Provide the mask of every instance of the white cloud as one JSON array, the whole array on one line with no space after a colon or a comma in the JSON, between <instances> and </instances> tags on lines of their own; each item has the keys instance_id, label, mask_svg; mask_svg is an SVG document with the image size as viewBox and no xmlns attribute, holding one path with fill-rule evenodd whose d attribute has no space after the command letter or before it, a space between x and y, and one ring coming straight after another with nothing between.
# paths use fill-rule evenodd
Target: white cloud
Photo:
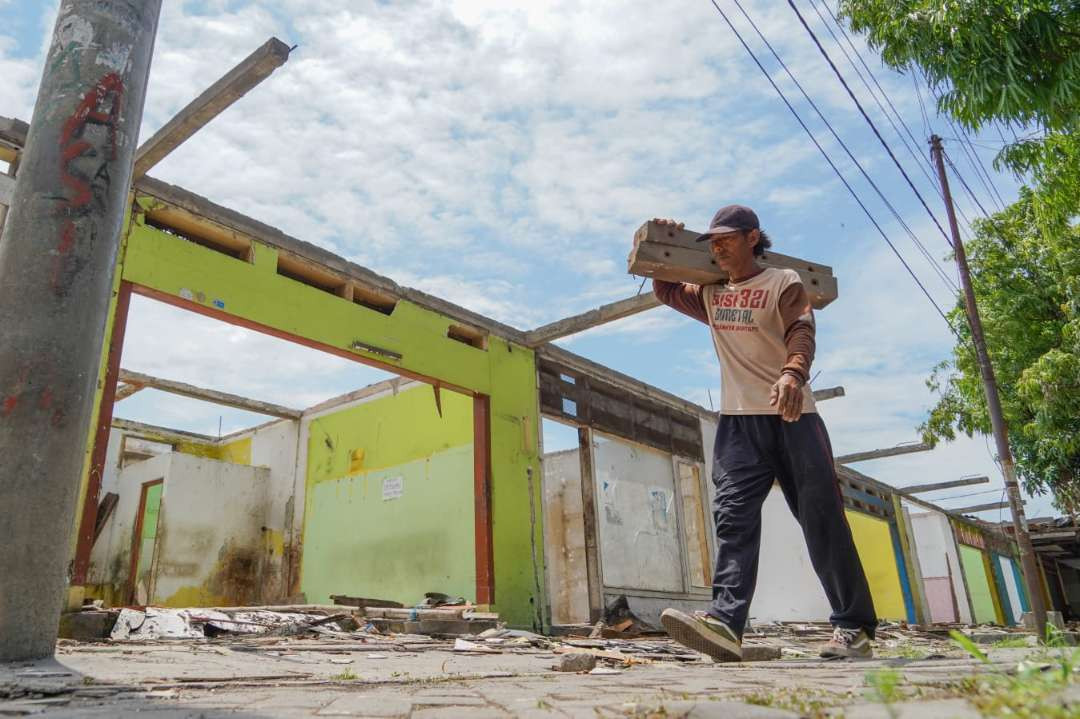
<instances>
[{"instance_id":1,"label":"white cloud","mask_svg":"<svg viewBox=\"0 0 1080 719\"><path fill-rule=\"evenodd\" d=\"M931 367L949 352L949 335L708 3L680 7L615 0L576 1L462 0L401 2L315 0L176 2L164 3L142 132L144 138L272 34L299 46L288 63L154 169L153 173L409 284L525 330L635 293L640 281L623 273L632 233L647 217L671 216L700 227L718 206L735 200L756 206L779 251L831 263L840 277L841 301L819 314L821 384L845 384L849 397L821 405L839 451L907 441L932 400L922 382ZM137 299L124 360L133 369L301 407L368 382L373 370ZM709 392L718 400L718 374L704 328L662 308L567 340L572 349L707 405ZM944 254L943 245L786 5L756 1L747 6L786 61L905 216L936 255ZM871 468L887 482L992 470L981 442L962 441L932 453L890 460ZM0 34L0 114L29 117L42 60L15 56L14 41ZM877 75L917 133L922 133L910 80L880 70ZM149 401L139 411L216 430L216 416L192 408ZM807 120L880 218L886 213L808 112ZM899 229L886 228L943 303L948 298ZM904 162L905 153L850 70L840 65ZM763 53L773 78L797 101L795 90ZM838 63L843 59L812 16L812 23ZM732 17L756 49L760 45L736 11ZM927 199L935 197L924 177L908 166ZM44 34L21 43L43 46Z\"/></svg>"}]
</instances>

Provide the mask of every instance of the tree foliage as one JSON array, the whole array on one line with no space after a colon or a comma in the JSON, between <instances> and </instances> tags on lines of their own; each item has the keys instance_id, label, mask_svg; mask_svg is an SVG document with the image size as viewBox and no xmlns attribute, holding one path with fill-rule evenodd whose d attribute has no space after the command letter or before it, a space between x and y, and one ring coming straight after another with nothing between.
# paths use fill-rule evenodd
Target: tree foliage
<instances>
[{"instance_id":1,"label":"tree foliage","mask_svg":"<svg viewBox=\"0 0 1080 719\"><path fill-rule=\"evenodd\" d=\"M1036 219L1045 226L1076 217L1080 208L1080 2L1073 0L840 0L840 9L853 29L863 33L889 66L906 72L916 65L939 96L939 108L973 130L997 122L1009 123L1026 134L1001 152L996 161L1031 181Z\"/></svg>"},{"instance_id":2,"label":"tree foliage","mask_svg":"<svg viewBox=\"0 0 1080 719\"><path fill-rule=\"evenodd\" d=\"M972 270L972 279L998 384L1019 473L1029 493L1052 493L1059 508L1070 513L1080 510L1080 229L1066 225L1049 235L1035 225L1032 193L1024 190L1020 200L1002 212L975 224L975 237L966 245ZM927 441L956 438L956 431L990 433L990 422L979 371L962 305L958 305L949 316L964 338L953 350L953 359L938 366L928 383L940 399L921 428Z\"/></svg>"},{"instance_id":3,"label":"tree foliage","mask_svg":"<svg viewBox=\"0 0 1080 719\"><path fill-rule=\"evenodd\" d=\"M1051 492L1060 510L1080 513L1080 232L1074 223L1080 212L1080 0L839 0L841 14L881 55L885 63L902 72L920 70L937 95L939 109L973 131L1001 122L1022 134L1001 150L994 164L1010 169L1029 185L1011 207L975 224L975 239L968 244L969 262L1019 474L1029 493ZM938 365L928 383L940 398L921 428L927 441L955 438L956 433L990 433L990 424L979 371L962 304L950 314L961 335L950 361Z\"/></svg>"}]
</instances>

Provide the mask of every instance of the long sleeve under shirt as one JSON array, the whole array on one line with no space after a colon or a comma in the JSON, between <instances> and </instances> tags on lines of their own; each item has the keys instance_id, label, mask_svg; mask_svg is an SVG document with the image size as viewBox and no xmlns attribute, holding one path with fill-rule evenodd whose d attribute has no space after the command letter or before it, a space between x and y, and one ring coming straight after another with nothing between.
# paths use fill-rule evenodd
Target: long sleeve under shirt
<instances>
[{"instance_id":1,"label":"long sleeve under shirt","mask_svg":"<svg viewBox=\"0 0 1080 719\"><path fill-rule=\"evenodd\" d=\"M652 289L660 301L709 326L721 368L721 414L778 414L777 409L768 403L771 387L783 373L791 373L803 381L803 412L815 412L816 408L808 385L810 368L815 353L815 324L810 301L797 272L789 269L767 268L740 282L703 286L654 280Z\"/></svg>"}]
</instances>

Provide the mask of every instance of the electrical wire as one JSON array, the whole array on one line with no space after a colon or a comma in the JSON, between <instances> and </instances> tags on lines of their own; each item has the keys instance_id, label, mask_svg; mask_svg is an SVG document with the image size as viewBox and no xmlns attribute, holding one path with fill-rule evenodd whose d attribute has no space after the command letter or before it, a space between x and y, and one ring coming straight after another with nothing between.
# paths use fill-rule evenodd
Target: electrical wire
<instances>
[{"instance_id":1,"label":"electrical wire","mask_svg":"<svg viewBox=\"0 0 1080 719\"><path fill-rule=\"evenodd\" d=\"M999 192L990 174L978 153L972 140L970 134L967 130L962 128L962 137L974 160L973 164L975 165L977 174L981 172L981 176L985 178L986 183L990 190L991 199L996 200L999 210L1004 210L1006 204Z\"/></svg>"},{"instance_id":2,"label":"electrical wire","mask_svg":"<svg viewBox=\"0 0 1080 719\"><path fill-rule=\"evenodd\" d=\"M975 169L976 174L991 200L995 200L1001 209L1004 209L1003 201L995 186L987 173L984 168L985 178L979 171L979 164L977 154L974 159L968 154L968 150L964 145L964 141L960 140L962 148L968 161ZM970 144L970 138L966 130L957 124L947 112L944 116L955 134L961 138L966 138ZM935 91L930 83L927 73L923 70L922 74L929 90L940 106L942 97Z\"/></svg>"},{"instance_id":3,"label":"electrical wire","mask_svg":"<svg viewBox=\"0 0 1080 719\"><path fill-rule=\"evenodd\" d=\"M919 146L919 141L915 137L907 123L897 110L890 98L840 22L825 2L826 10L847 42L859 63L869 76L885 101L906 132L907 137L900 130L872 88L823 15L814 0L810 0L809 4L866 89L909 153L914 158L916 165L930 184L942 198L941 192L930 172L933 164L928 157L922 156L912 148ZM907 138L911 139L910 144Z\"/></svg>"},{"instance_id":4,"label":"electrical wire","mask_svg":"<svg viewBox=\"0 0 1080 719\"><path fill-rule=\"evenodd\" d=\"M873 121L869 116L841 73L793 0L786 0L820 52L827 62L853 102L908 184L948 244L952 247L952 241L899 161Z\"/></svg>"},{"instance_id":5,"label":"electrical wire","mask_svg":"<svg viewBox=\"0 0 1080 719\"><path fill-rule=\"evenodd\" d=\"M918 277L847 180L776 83L716 0L709 0L713 5L759 69L779 96L788 109L845 187L852 196L918 286L945 322L953 334L960 338L959 334L940 307Z\"/></svg>"},{"instance_id":6,"label":"electrical wire","mask_svg":"<svg viewBox=\"0 0 1080 719\"><path fill-rule=\"evenodd\" d=\"M733 0L733 2L792 82L823 123L854 165L859 171L932 267L949 289L958 294L960 288L944 271L938 262L927 249L855 156L814 101L807 92L745 9L740 0Z\"/></svg>"},{"instance_id":7,"label":"electrical wire","mask_svg":"<svg viewBox=\"0 0 1080 719\"><path fill-rule=\"evenodd\" d=\"M952 170L953 173L959 180L969 196L975 203L986 217L991 216L982 205L963 177L959 172L953 163L950 157L945 153L943 148L942 153L947 163Z\"/></svg>"},{"instance_id":8,"label":"electrical wire","mask_svg":"<svg viewBox=\"0 0 1080 719\"><path fill-rule=\"evenodd\" d=\"M914 71L913 72L909 65L908 70L910 74L920 109L926 136L931 136L933 132L928 116L918 79Z\"/></svg>"}]
</instances>

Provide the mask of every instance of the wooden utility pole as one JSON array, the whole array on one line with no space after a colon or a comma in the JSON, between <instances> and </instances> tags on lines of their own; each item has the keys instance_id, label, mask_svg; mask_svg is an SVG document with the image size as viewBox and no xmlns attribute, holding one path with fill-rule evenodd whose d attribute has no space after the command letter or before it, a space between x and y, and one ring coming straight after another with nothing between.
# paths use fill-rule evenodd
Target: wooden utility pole
<instances>
[{"instance_id":1,"label":"wooden utility pole","mask_svg":"<svg viewBox=\"0 0 1080 719\"><path fill-rule=\"evenodd\" d=\"M1015 466L1008 440L1008 429L1003 416L994 370L988 353L964 247L961 240L944 164L942 144L939 136L933 135L930 142L941 185L951 233L954 252L964 294L965 307L984 388L995 442L1004 477L1008 500L1012 515L1015 536L1019 547L1022 568L1030 604L1037 624L1040 639L1046 639L1046 608L1043 601L1034 549L1028 531L1027 522L1015 472Z\"/></svg>"},{"instance_id":2,"label":"wooden utility pole","mask_svg":"<svg viewBox=\"0 0 1080 719\"><path fill-rule=\"evenodd\" d=\"M0 508L0 661L31 660L51 655L55 646L72 545L77 494L85 460L123 222L126 213L136 146L161 1L113 2L62 0L0 243L0 457Z\"/></svg>"}]
</instances>

